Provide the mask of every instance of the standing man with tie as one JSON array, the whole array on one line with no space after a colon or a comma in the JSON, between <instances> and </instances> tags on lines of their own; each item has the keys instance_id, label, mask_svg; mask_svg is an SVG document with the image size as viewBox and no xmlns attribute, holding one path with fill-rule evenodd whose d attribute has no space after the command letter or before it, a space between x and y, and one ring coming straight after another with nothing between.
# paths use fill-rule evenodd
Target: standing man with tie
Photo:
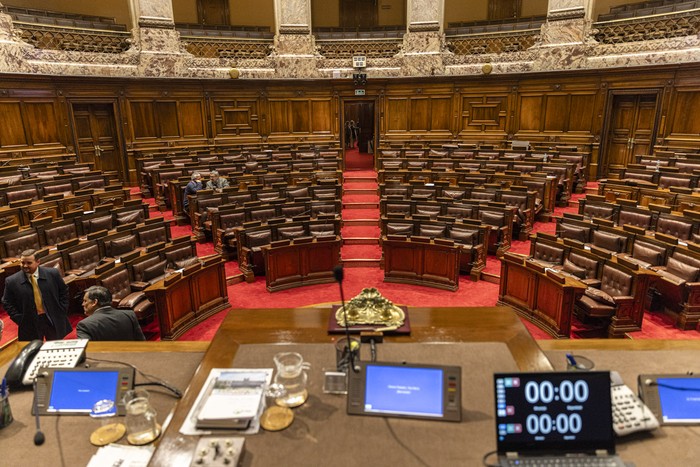
<instances>
[{"instance_id":1,"label":"standing man with tie","mask_svg":"<svg viewBox=\"0 0 700 467\"><path fill-rule=\"evenodd\" d=\"M18 326L18 338L21 342L36 339L45 340L54 340L61 339L73 329L67 317L68 301L68 288L57 269L40 267L34 250L27 250L21 253L21 270L7 278L2 303L9 316Z\"/></svg>"}]
</instances>

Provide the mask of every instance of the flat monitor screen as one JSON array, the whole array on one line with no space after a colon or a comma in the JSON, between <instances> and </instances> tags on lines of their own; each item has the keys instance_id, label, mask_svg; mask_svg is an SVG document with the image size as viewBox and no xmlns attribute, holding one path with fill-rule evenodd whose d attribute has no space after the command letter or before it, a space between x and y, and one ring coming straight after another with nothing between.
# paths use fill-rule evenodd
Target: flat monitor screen
<instances>
[{"instance_id":1,"label":"flat monitor screen","mask_svg":"<svg viewBox=\"0 0 700 467\"><path fill-rule=\"evenodd\" d=\"M352 415L365 415L389 417L404 417L457 422L461 421L461 367L453 366L381 362L356 362L355 369L348 372L348 413Z\"/></svg>"},{"instance_id":2,"label":"flat monitor screen","mask_svg":"<svg viewBox=\"0 0 700 467\"><path fill-rule=\"evenodd\" d=\"M496 408L497 443L499 452L527 452L532 453L557 451L567 453L581 453L602 450L614 453L610 381L610 372L551 372L547 373L498 373L494 375Z\"/></svg>"},{"instance_id":3,"label":"flat monitor screen","mask_svg":"<svg viewBox=\"0 0 700 467\"><path fill-rule=\"evenodd\" d=\"M89 413L97 401L104 400L117 401L117 393L119 377L119 371L63 371L55 370L54 374L51 393L47 412L82 412Z\"/></svg>"},{"instance_id":4,"label":"flat monitor screen","mask_svg":"<svg viewBox=\"0 0 700 467\"><path fill-rule=\"evenodd\" d=\"M443 369L378 366L369 364L366 368L365 411L369 413L376 413L411 416L443 417Z\"/></svg>"},{"instance_id":5,"label":"flat monitor screen","mask_svg":"<svg viewBox=\"0 0 700 467\"><path fill-rule=\"evenodd\" d=\"M693 377L683 378L668 378L660 377L656 380L657 384L663 422L671 424L674 423L684 424L693 423L700 423L700 378Z\"/></svg>"},{"instance_id":6,"label":"flat monitor screen","mask_svg":"<svg viewBox=\"0 0 700 467\"><path fill-rule=\"evenodd\" d=\"M133 388L134 368L129 367L119 368L40 368L38 373L42 376L36 378L35 398L36 402L32 407L32 414L51 415L86 415L92 411L96 402L105 400L112 401L115 413L119 415L125 415L125 409L123 400L125 393Z\"/></svg>"}]
</instances>

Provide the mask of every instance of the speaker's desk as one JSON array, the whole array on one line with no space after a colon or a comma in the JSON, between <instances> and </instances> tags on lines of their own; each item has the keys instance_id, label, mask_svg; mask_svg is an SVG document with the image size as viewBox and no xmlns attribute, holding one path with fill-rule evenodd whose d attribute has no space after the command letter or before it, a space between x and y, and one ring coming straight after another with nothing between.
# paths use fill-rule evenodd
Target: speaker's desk
<instances>
[{"instance_id":1,"label":"speaker's desk","mask_svg":"<svg viewBox=\"0 0 700 467\"><path fill-rule=\"evenodd\" d=\"M273 309L231 310L213 340L184 397L178 405L151 463L164 466L188 464L197 438L179 434L179 430L211 368L237 366L272 367L272 356L278 351L293 350L301 352L313 365L310 375L310 398L308 403L298 409L294 427L278 433L262 433L245 439L248 447L243 464L264 465L347 465L352 463L352 456L360 452L369 465L388 465L381 460L387 452L393 452L400 461L414 462L387 433L385 422L379 418L345 416L345 397L322 394L322 368L335 366L335 355L332 344L339 335L328 335L327 330L330 308L301 308L297 309ZM464 380L469 380L473 367L478 367L479 379L478 396L484 398L483 406L475 407L474 403L465 404L466 419L477 419L483 427L492 423L491 386L487 381L493 369L489 365L506 365L500 369L531 371L551 369L551 365L513 311L506 307L486 308L409 308L412 335L387 337L379 349L379 359L393 360L434 358L435 363L462 364ZM482 447L467 440L452 439L450 435L456 429L474 429L474 425L406 420L391 420L402 438L410 444L412 435L430 431L432 437L448 444L453 452L471 451L474 458L482 456ZM354 428L349 444L340 438L340 426ZM474 343L480 349L472 352L459 347L443 344ZM493 442L493 432L481 429L483 436ZM421 352L421 345L431 343L429 351ZM362 439L371 440L372 448ZM338 456L330 457L337 450Z\"/></svg>"}]
</instances>

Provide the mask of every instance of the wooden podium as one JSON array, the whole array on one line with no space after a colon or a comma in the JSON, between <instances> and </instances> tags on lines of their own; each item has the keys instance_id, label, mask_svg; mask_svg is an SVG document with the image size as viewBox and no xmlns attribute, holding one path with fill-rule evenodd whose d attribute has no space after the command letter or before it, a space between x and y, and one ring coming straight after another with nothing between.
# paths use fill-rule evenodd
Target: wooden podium
<instances>
[{"instance_id":1,"label":"wooden podium","mask_svg":"<svg viewBox=\"0 0 700 467\"><path fill-rule=\"evenodd\" d=\"M434 287L454 291L459 288L460 247L451 242L445 243L439 240L433 240L423 237L412 237L411 239L401 240L383 239L383 249L385 276L384 281Z\"/></svg>"},{"instance_id":2,"label":"wooden podium","mask_svg":"<svg viewBox=\"0 0 700 467\"><path fill-rule=\"evenodd\" d=\"M286 240L274 242L262 248L265 266L266 286L267 290L271 292L313 284L329 283L334 281L333 268L340 263L340 249L343 241L337 236L327 236L314 238L309 237L296 239L292 241Z\"/></svg>"},{"instance_id":3,"label":"wooden podium","mask_svg":"<svg viewBox=\"0 0 700 467\"><path fill-rule=\"evenodd\" d=\"M161 340L174 340L197 324L214 314L227 308L229 304L225 277L224 260L218 255L206 259L201 263L188 267L181 273L171 275L144 290L151 301L155 302L155 312L159 319Z\"/></svg>"}]
</instances>

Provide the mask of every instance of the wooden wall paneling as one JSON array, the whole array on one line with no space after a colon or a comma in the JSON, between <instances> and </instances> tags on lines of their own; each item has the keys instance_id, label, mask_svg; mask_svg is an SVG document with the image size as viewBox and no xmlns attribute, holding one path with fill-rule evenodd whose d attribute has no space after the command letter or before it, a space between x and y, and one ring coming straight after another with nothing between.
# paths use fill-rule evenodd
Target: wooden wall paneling
<instances>
[{"instance_id":1,"label":"wooden wall paneling","mask_svg":"<svg viewBox=\"0 0 700 467\"><path fill-rule=\"evenodd\" d=\"M520 134L540 134L543 128L543 116L545 112L544 106L545 102L545 96L541 94L522 94L519 96L518 115L517 122L518 124L517 129Z\"/></svg>"},{"instance_id":2,"label":"wooden wall paneling","mask_svg":"<svg viewBox=\"0 0 700 467\"><path fill-rule=\"evenodd\" d=\"M423 97L417 97L408 99L410 103L409 110L409 126L408 130L411 132L425 132L430 131L430 96L425 96Z\"/></svg>"},{"instance_id":3,"label":"wooden wall paneling","mask_svg":"<svg viewBox=\"0 0 700 467\"><path fill-rule=\"evenodd\" d=\"M205 109L206 108L202 100L189 100L183 99L178 102L179 106L178 113L181 119L179 119L181 128L180 133L183 138L195 137L206 138L205 130L206 126Z\"/></svg>"},{"instance_id":4,"label":"wooden wall paneling","mask_svg":"<svg viewBox=\"0 0 700 467\"><path fill-rule=\"evenodd\" d=\"M570 96L566 94L552 94L543 95L543 113L541 121L542 126L539 131L548 132L567 132L569 128L570 103Z\"/></svg>"},{"instance_id":5,"label":"wooden wall paneling","mask_svg":"<svg viewBox=\"0 0 700 467\"><path fill-rule=\"evenodd\" d=\"M158 136L158 127L155 118L154 100L129 100L129 120L131 123L131 140L135 142L141 140L156 139Z\"/></svg>"},{"instance_id":6,"label":"wooden wall paneling","mask_svg":"<svg viewBox=\"0 0 700 467\"><path fill-rule=\"evenodd\" d=\"M269 132L270 136L279 135L286 135L292 133L292 128L290 118L289 106L290 104L288 100L274 99L268 99L268 109L269 107L268 119L270 130Z\"/></svg>"},{"instance_id":7,"label":"wooden wall paneling","mask_svg":"<svg viewBox=\"0 0 700 467\"><path fill-rule=\"evenodd\" d=\"M0 104L0 119L3 123L0 126L0 147L4 149L15 147L31 146L30 140L26 133L26 128L22 114L22 108L20 100L3 100Z\"/></svg>"},{"instance_id":8,"label":"wooden wall paneling","mask_svg":"<svg viewBox=\"0 0 700 467\"><path fill-rule=\"evenodd\" d=\"M487 136L494 138L498 136L504 137L508 132L508 119L509 97L507 92L499 93L492 93L474 92L470 90L461 93L461 115L460 136L475 139L489 139Z\"/></svg>"},{"instance_id":9,"label":"wooden wall paneling","mask_svg":"<svg viewBox=\"0 0 700 467\"><path fill-rule=\"evenodd\" d=\"M312 134L327 135L334 135L333 114L333 101L330 99L312 99L310 102L310 114L311 126L310 131Z\"/></svg>"},{"instance_id":10,"label":"wooden wall paneling","mask_svg":"<svg viewBox=\"0 0 700 467\"><path fill-rule=\"evenodd\" d=\"M666 139L667 143L674 142L691 142L697 145L700 135L700 107L700 88L684 88L680 89L676 89L674 103L672 107L672 112L667 119Z\"/></svg>"},{"instance_id":11,"label":"wooden wall paneling","mask_svg":"<svg viewBox=\"0 0 700 467\"><path fill-rule=\"evenodd\" d=\"M158 129L158 138L177 138L181 137L180 122L178 108L178 102L171 100L159 100L154 103L154 113Z\"/></svg>"},{"instance_id":12,"label":"wooden wall paneling","mask_svg":"<svg viewBox=\"0 0 700 467\"><path fill-rule=\"evenodd\" d=\"M211 97L212 120L213 138L219 140L227 138L246 138L249 142L251 138L256 141L260 139L264 130L261 124L261 114L259 101L253 96L220 96L219 95Z\"/></svg>"},{"instance_id":13,"label":"wooden wall paneling","mask_svg":"<svg viewBox=\"0 0 700 467\"><path fill-rule=\"evenodd\" d=\"M404 133L409 131L409 107L410 103L408 97L401 97L387 96L386 100L385 119L386 125L385 134L397 133L399 132Z\"/></svg>"}]
</instances>

